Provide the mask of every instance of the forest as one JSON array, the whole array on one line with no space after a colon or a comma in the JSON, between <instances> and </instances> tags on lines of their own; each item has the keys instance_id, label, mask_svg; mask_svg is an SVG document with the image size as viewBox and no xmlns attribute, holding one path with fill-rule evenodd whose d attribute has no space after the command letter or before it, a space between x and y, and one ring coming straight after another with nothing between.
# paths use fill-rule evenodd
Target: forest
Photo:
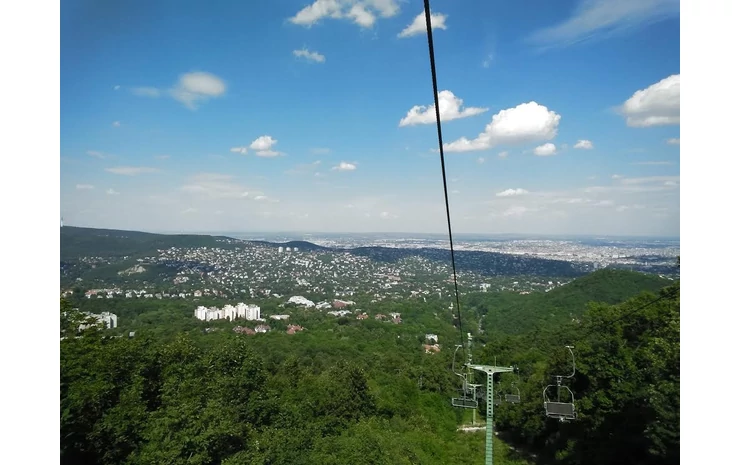
<instances>
[{"instance_id":1,"label":"forest","mask_svg":"<svg viewBox=\"0 0 740 465\"><path fill-rule=\"evenodd\" d=\"M274 331L254 336L235 334L229 322L201 322L192 318L192 305L159 301L103 303L73 295L60 303L61 345L60 457L63 464L436 464L483 463L485 441L482 433L458 433L457 427L470 421L470 412L451 407L449 399L460 395L460 383L451 368L454 345L460 343L460 330L474 334L473 356L476 363L515 366L517 374L499 374L497 396L518 388L522 403L495 406L496 464L673 464L679 461L679 383L680 283L628 271L600 270L546 294L470 293L462 301L461 319L442 302L400 301L379 303L367 312L400 311L404 322L398 325L349 317L330 318L315 311L292 311L290 321L308 328L294 335L286 335L281 322L269 321ZM557 376L570 373L572 361L565 345L573 345L575 376L563 382L574 392L577 420L563 423L544 415L543 391ZM117 330L77 329L84 316L77 310L96 311L95 305L111 305L123 323ZM439 335L441 352L426 355L421 347L426 332ZM477 417L484 418L485 406L481 401ZM278 309L268 302L262 313Z\"/></svg>"}]
</instances>

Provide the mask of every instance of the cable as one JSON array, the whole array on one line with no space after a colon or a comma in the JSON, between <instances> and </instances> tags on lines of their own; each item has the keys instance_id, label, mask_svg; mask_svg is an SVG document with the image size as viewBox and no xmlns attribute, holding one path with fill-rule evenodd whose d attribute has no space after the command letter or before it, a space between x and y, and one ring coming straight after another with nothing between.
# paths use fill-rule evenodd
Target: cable
<instances>
[{"instance_id":1,"label":"cable","mask_svg":"<svg viewBox=\"0 0 740 465\"><path fill-rule=\"evenodd\" d=\"M438 97L438 92L432 33L431 18L429 0L424 0L427 34L430 58L431 73L434 96L438 141L440 156L445 202L451 257L453 272L453 278L457 308L461 344L465 353L465 345L464 341L457 279L450 214L447 185L442 136Z\"/></svg>"}]
</instances>

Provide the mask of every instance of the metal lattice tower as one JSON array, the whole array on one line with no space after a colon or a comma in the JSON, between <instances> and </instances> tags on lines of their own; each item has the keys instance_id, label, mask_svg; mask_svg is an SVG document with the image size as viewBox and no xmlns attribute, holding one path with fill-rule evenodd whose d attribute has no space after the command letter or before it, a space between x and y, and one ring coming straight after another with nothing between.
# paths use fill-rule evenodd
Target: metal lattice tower
<instances>
[{"instance_id":1,"label":"metal lattice tower","mask_svg":"<svg viewBox=\"0 0 740 465\"><path fill-rule=\"evenodd\" d=\"M493 428L494 408L494 388L493 377L495 373L513 372L515 368L511 367L492 366L486 365L467 364L467 368L485 373L487 378L486 385L486 446L485 465L493 465L493 438L494 432Z\"/></svg>"}]
</instances>

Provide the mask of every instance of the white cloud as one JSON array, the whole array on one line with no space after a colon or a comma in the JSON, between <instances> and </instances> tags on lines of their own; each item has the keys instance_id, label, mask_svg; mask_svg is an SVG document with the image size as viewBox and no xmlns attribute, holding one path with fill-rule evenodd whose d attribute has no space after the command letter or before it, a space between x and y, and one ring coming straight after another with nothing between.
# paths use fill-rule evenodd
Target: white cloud
<instances>
[{"instance_id":1,"label":"white cloud","mask_svg":"<svg viewBox=\"0 0 740 465\"><path fill-rule=\"evenodd\" d=\"M522 217L526 212L536 211L536 209L523 206L512 206L503 212L502 216L507 217L513 216L518 217Z\"/></svg>"},{"instance_id":2,"label":"white cloud","mask_svg":"<svg viewBox=\"0 0 740 465\"><path fill-rule=\"evenodd\" d=\"M238 153L244 155L248 153L247 147L242 146L240 147L232 147L230 150L230 152L234 153Z\"/></svg>"},{"instance_id":3,"label":"white cloud","mask_svg":"<svg viewBox=\"0 0 740 465\"><path fill-rule=\"evenodd\" d=\"M669 161L646 161L642 162L636 162L632 164L639 165L654 165L658 166L663 165L672 165L673 163Z\"/></svg>"},{"instance_id":4,"label":"white cloud","mask_svg":"<svg viewBox=\"0 0 740 465\"><path fill-rule=\"evenodd\" d=\"M547 143L542 145L535 148L533 153L538 156L549 156L553 155L557 153L557 149L555 145L551 143Z\"/></svg>"},{"instance_id":5,"label":"white cloud","mask_svg":"<svg viewBox=\"0 0 740 465\"><path fill-rule=\"evenodd\" d=\"M499 158L504 159L508 157L509 153L507 151L503 151L498 154L498 156Z\"/></svg>"},{"instance_id":6,"label":"white cloud","mask_svg":"<svg viewBox=\"0 0 740 465\"><path fill-rule=\"evenodd\" d=\"M646 127L666 125L680 125L680 73L668 77L644 89L636 91L619 109L622 115L626 117L627 125L631 127Z\"/></svg>"},{"instance_id":7,"label":"white cloud","mask_svg":"<svg viewBox=\"0 0 740 465\"><path fill-rule=\"evenodd\" d=\"M250 144L249 148L256 151L256 155L262 157L274 157L282 154L283 153L273 150L272 151L272 146L279 142L268 135L264 135L257 138Z\"/></svg>"},{"instance_id":8,"label":"white cloud","mask_svg":"<svg viewBox=\"0 0 740 465\"><path fill-rule=\"evenodd\" d=\"M121 125L120 121L114 121L112 124L113 127L120 127Z\"/></svg>"},{"instance_id":9,"label":"white cloud","mask_svg":"<svg viewBox=\"0 0 740 465\"><path fill-rule=\"evenodd\" d=\"M521 104L516 107L503 110L493 116L491 121L476 139L470 140L464 137L444 145L445 150L452 152L464 152L488 149L500 144L516 144L553 139L557 134L558 127L561 116L544 106L533 101Z\"/></svg>"},{"instance_id":10,"label":"white cloud","mask_svg":"<svg viewBox=\"0 0 740 465\"><path fill-rule=\"evenodd\" d=\"M352 171L356 170L356 164L346 162L342 161L339 165L332 167L332 170L345 171Z\"/></svg>"},{"instance_id":11,"label":"white cloud","mask_svg":"<svg viewBox=\"0 0 740 465\"><path fill-rule=\"evenodd\" d=\"M110 188L106 190L106 194L109 195L119 195L120 193L111 188Z\"/></svg>"},{"instance_id":12,"label":"white cloud","mask_svg":"<svg viewBox=\"0 0 740 465\"><path fill-rule=\"evenodd\" d=\"M672 183L667 185L676 185L679 181L679 176L648 176L650 177L629 178L625 178L621 179L620 183L627 185L645 184L652 183Z\"/></svg>"},{"instance_id":13,"label":"white cloud","mask_svg":"<svg viewBox=\"0 0 740 465\"><path fill-rule=\"evenodd\" d=\"M94 186L89 184L77 184L76 187L76 189L81 190L89 190L94 189Z\"/></svg>"},{"instance_id":14,"label":"white cloud","mask_svg":"<svg viewBox=\"0 0 740 465\"><path fill-rule=\"evenodd\" d=\"M153 173L158 171L157 169L149 167L118 166L120 167L105 168L105 171L116 174L129 176L133 176L146 173Z\"/></svg>"},{"instance_id":15,"label":"white cloud","mask_svg":"<svg viewBox=\"0 0 740 465\"><path fill-rule=\"evenodd\" d=\"M312 150L311 148L311 153L319 155L323 155L331 153L331 149L327 148L313 148Z\"/></svg>"},{"instance_id":16,"label":"white cloud","mask_svg":"<svg viewBox=\"0 0 740 465\"><path fill-rule=\"evenodd\" d=\"M116 85L112 88L116 91L119 90L121 86L120 85Z\"/></svg>"},{"instance_id":17,"label":"white cloud","mask_svg":"<svg viewBox=\"0 0 740 465\"><path fill-rule=\"evenodd\" d=\"M480 164L484 164L486 160L484 157L479 157L477 160L478 163Z\"/></svg>"},{"instance_id":18,"label":"white cloud","mask_svg":"<svg viewBox=\"0 0 740 465\"><path fill-rule=\"evenodd\" d=\"M529 193L527 190L520 188L513 189L509 188L496 194L497 197L507 197L525 195Z\"/></svg>"},{"instance_id":19,"label":"white cloud","mask_svg":"<svg viewBox=\"0 0 740 465\"><path fill-rule=\"evenodd\" d=\"M398 218L398 215L385 211L384 211L379 214L380 218L385 219L394 219Z\"/></svg>"},{"instance_id":20,"label":"white cloud","mask_svg":"<svg viewBox=\"0 0 740 465\"><path fill-rule=\"evenodd\" d=\"M482 66L485 68L489 68L490 66L493 62L493 54L489 54L486 58L482 63Z\"/></svg>"},{"instance_id":21,"label":"white cloud","mask_svg":"<svg viewBox=\"0 0 740 465\"><path fill-rule=\"evenodd\" d=\"M441 121L448 121L473 116L488 111L488 108L470 107L463 109L463 100L455 96L451 91L443 90L438 93L439 108ZM436 123L436 114L434 104L427 106L416 105L410 109L405 117L399 122L399 127L420 124L431 124Z\"/></svg>"},{"instance_id":22,"label":"white cloud","mask_svg":"<svg viewBox=\"0 0 740 465\"><path fill-rule=\"evenodd\" d=\"M323 18L340 19L348 19L364 28L372 27L376 20L376 15L387 18L396 15L400 9L397 0L315 0L313 3L303 8L294 16L289 19L292 23L309 27L317 23Z\"/></svg>"},{"instance_id":23,"label":"white cloud","mask_svg":"<svg viewBox=\"0 0 740 465\"><path fill-rule=\"evenodd\" d=\"M131 89L131 93L137 96L144 97L156 98L160 97L161 93L159 89L152 87L136 87Z\"/></svg>"},{"instance_id":24,"label":"white cloud","mask_svg":"<svg viewBox=\"0 0 740 465\"><path fill-rule=\"evenodd\" d=\"M259 201L266 200L268 199L267 196L262 195L258 195L254 197L254 200Z\"/></svg>"},{"instance_id":25,"label":"white cloud","mask_svg":"<svg viewBox=\"0 0 740 465\"><path fill-rule=\"evenodd\" d=\"M587 149L585 150L593 149L593 143L589 140L578 140L576 144L574 145L574 149Z\"/></svg>"},{"instance_id":26,"label":"white cloud","mask_svg":"<svg viewBox=\"0 0 740 465\"><path fill-rule=\"evenodd\" d=\"M321 63L325 62L325 56L317 52L310 51L305 48L299 50L293 50L293 55L300 58L301 57L305 58L309 61L318 62L316 63Z\"/></svg>"},{"instance_id":27,"label":"white cloud","mask_svg":"<svg viewBox=\"0 0 740 465\"><path fill-rule=\"evenodd\" d=\"M610 177L613 179L620 179L624 176L618 174L614 174Z\"/></svg>"},{"instance_id":28,"label":"white cloud","mask_svg":"<svg viewBox=\"0 0 740 465\"><path fill-rule=\"evenodd\" d=\"M398 38L405 38L424 33L426 33L426 19L425 12L423 11L418 15L414 19L403 31L398 34ZM447 28L445 23L447 15L439 13L430 13L430 21L432 29L439 29L446 30Z\"/></svg>"},{"instance_id":29,"label":"white cloud","mask_svg":"<svg viewBox=\"0 0 740 465\"><path fill-rule=\"evenodd\" d=\"M226 91L226 85L224 81L217 76L206 72L192 72L181 75L178 82L174 88L170 90L170 95L190 109L197 109L197 102L204 102L212 98L222 96Z\"/></svg>"},{"instance_id":30,"label":"white cloud","mask_svg":"<svg viewBox=\"0 0 740 465\"><path fill-rule=\"evenodd\" d=\"M153 158L160 160L163 160L171 158L169 157L171 156L167 154L163 154L161 155L157 155Z\"/></svg>"},{"instance_id":31,"label":"white cloud","mask_svg":"<svg viewBox=\"0 0 740 465\"><path fill-rule=\"evenodd\" d=\"M680 145L680 138L671 138L666 140L666 143L670 145Z\"/></svg>"},{"instance_id":32,"label":"white cloud","mask_svg":"<svg viewBox=\"0 0 740 465\"><path fill-rule=\"evenodd\" d=\"M258 196L265 194L256 189L252 189L239 183L234 180L234 176L216 173L198 173L188 178L188 182L180 188L182 191L216 199L253 199Z\"/></svg>"},{"instance_id":33,"label":"white cloud","mask_svg":"<svg viewBox=\"0 0 740 465\"><path fill-rule=\"evenodd\" d=\"M98 158L102 159L106 158L106 155L101 152L92 150L88 150L86 153L87 155Z\"/></svg>"},{"instance_id":34,"label":"white cloud","mask_svg":"<svg viewBox=\"0 0 740 465\"><path fill-rule=\"evenodd\" d=\"M599 38L626 32L631 29L649 24L679 14L679 0L580 0L572 16L560 24L536 31L530 36L529 40L546 47L565 46L589 39Z\"/></svg>"}]
</instances>

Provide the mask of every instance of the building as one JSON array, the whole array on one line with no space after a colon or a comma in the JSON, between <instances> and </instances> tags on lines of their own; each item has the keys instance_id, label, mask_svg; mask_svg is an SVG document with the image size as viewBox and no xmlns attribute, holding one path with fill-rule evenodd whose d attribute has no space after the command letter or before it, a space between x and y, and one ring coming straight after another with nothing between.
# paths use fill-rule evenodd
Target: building
<instances>
[{"instance_id":1,"label":"building","mask_svg":"<svg viewBox=\"0 0 740 465\"><path fill-rule=\"evenodd\" d=\"M290 316L291 315L272 315L268 318L275 320L288 320Z\"/></svg>"},{"instance_id":2,"label":"building","mask_svg":"<svg viewBox=\"0 0 740 465\"><path fill-rule=\"evenodd\" d=\"M292 325L288 325L287 334L294 334L299 331L304 331L302 330L306 329L298 325L294 325L290 324Z\"/></svg>"},{"instance_id":3,"label":"building","mask_svg":"<svg viewBox=\"0 0 740 465\"><path fill-rule=\"evenodd\" d=\"M194 312L194 316L199 320L206 321L221 319L226 319L233 321L238 318L249 320L260 320L260 307L256 305L250 304L239 303L235 306L229 305L224 306L222 310L215 307L208 308L203 306L197 307Z\"/></svg>"},{"instance_id":4,"label":"building","mask_svg":"<svg viewBox=\"0 0 740 465\"><path fill-rule=\"evenodd\" d=\"M257 325L254 330L257 333L265 333L269 331L271 329L269 325Z\"/></svg>"},{"instance_id":5,"label":"building","mask_svg":"<svg viewBox=\"0 0 740 465\"><path fill-rule=\"evenodd\" d=\"M280 246L279 248L278 246L278 253L283 253L284 251L284 247Z\"/></svg>"},{"instance_id":6,"label":"building","mask_svg":"<svg viewBox=\"0 0 740 465\"><path fill-rule=\"evenodd\" d=\"M302 296L293 296L289 298L288 303L306 307L313 307L315 306L314 302L311 301Z\"/></svg>"},{"instance_id":7,"label":"building","mask_svg":"<svg viewBox=\"0 0 740 465\"><path fill-rule=\"evenodd\" d=\"M102 323L106 329L111 329L117 327L117 315L109 312L103 312L100 314L95 314L87 312L82 312L83 314L96 320L94 324L97 323ZM79 325L79 330L83 330L88 328L92 325L83 324Z\"/></svg>"},{"instance_id":8,"label":"building","mask_svg":"<svg viewBox=\"0 0 740 465\"><path fill-rule=\"evenodd\" d=\"M434 343L434 344L438 343L438 336L435 334L431 334L431 333L425 335L426 341L429 343Z\"/></svg>"}]
</instances>

